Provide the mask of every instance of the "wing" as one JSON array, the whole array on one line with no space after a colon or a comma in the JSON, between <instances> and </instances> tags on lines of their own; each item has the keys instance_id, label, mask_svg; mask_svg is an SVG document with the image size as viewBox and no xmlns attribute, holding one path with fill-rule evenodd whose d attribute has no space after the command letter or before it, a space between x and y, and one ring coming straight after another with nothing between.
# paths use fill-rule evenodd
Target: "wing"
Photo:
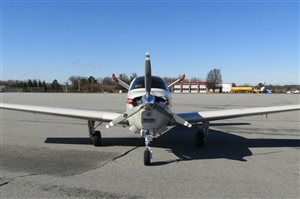
<instances>
[{"instance_id":1,"label":"wing","mask_svg":"<svg viewBox=\"0 0 300 199\"><path fill-rule=\"evenodd\" d=\"M21 111L37 113L42 114L54 115L59 116L74 118L92 120L98 121L109 122L121 115L120 113L104 112L100 111L82 110L78 109L58 108L51 107L35 106L28 105L10 104L0 103L0 108L5 109Z\"/></svg>"},{"instance_id":2,"label":"wing","mask_svg":"<svg viewBox=\"0 0 300 199\"><path fill-rule=\"evenodd\" d=\"M185 120L191 123L195 123L208 121L226 119L255 115L261 115L265 114L282 112L300 110L300 104L296 105L275 106L268 107L264 107L248 108L239 109L223 110L213 111L193 112L179 113L177 114Z\"/></svg>"}]
</instances>

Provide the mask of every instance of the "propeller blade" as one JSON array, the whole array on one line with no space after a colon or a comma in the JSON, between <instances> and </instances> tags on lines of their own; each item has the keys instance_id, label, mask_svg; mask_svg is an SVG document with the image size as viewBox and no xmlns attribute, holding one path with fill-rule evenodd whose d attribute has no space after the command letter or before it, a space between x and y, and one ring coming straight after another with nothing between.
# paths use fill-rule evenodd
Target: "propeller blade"
<instances>
[{"instance_id":1,"label":"propeller blade","mask_svg":"<svg viewBox=\"0 0 300 199\"><path fill-rule=\"evenodd\" d=\"M117 124L118 124L129 118L135 114L142 109L145 105L143 104L141 105L136 107L132 107L132 108L127 111L129 112L125 112L118 117L116 118L106 125L106 128L109 128L116 125Z\"/></svg>"},{"instance_id":2,"label":"propeller blade","mask_svg":"<svg viewBox=\"0 0 300 199\"><path fill-rule=\"evenodd\" d=\"M155 105L154 107L161 112L161 113L166 114L172 117L176 122L177 123L181 124L189 128L193 127L192 126L192 124L188 122L179 116L175 113L174 113L168 109L162 107L156 104Z\"/></svg>"},{"instance_id":3,"label":"propeller blade","mask_svg":"<svg viewBox=\"0 0 300 199\"><path fill-rule=\"evenodd\" d=\"M144 81L147 98L148 97L150 96L151 88L151 66L150 57L149 53L146 53L145 58L145 77Z\"/></svg>"}]
</instances>

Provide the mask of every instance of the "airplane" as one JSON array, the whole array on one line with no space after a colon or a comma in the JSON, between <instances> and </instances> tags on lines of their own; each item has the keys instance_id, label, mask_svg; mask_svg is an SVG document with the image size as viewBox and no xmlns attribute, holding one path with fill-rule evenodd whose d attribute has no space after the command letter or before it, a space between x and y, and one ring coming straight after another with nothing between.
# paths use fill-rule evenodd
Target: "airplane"
<instances>
[{"instance_id":1,"label":"airplane","mask_svg":"<svg viewBox=\"0 0 300 199\"><path fill-rule=\"evenodd\" d=\"M99 111L60 108L13 104L0 103L0 108L5 109L53 115L87 120L89 134L94 146L101 146L101 132L97 129L103 122L107 123L106 128L110 128L116 125L120 124L128 126L130 131L141 135L145 139L144 165L151 165L151 161L153 153L150 144L153 138L157 137L171 128L179 124L189 128L193 125L199 126L196 135L196 143L198 147L203 147L209 132L209 126L211 121L241 117L246 116L267 114L280 112L300 110L300 104L278 106L260 107L224 110L220 110L196 112L173 113L171 109L172 103L170 93L170 88L185 78L185 75L180 76L176 81L168 85L165 80L157 76L152 76L151 69L150 55L146 52L145 59L145 72L144 76L136 77L129 85L117 77L113 74L111 78L124 88L128 90L126 109L125 113L118 113Z\"/></svg>"}]
</instances>

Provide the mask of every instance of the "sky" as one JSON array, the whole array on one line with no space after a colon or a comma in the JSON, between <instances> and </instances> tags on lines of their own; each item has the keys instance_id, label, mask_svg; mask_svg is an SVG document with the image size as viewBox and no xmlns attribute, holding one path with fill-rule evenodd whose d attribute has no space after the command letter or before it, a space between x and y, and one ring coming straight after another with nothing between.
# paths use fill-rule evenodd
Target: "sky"
<instances>
[{"instance_id":1,"label":"sky","mask_svg":"<svg viewBox=\"0 0 300 199\"><path fill-rule=\"evenodd\" d=\"M95 0L89 1L57 1L53 0L43 1L27 1L1 0L1 79L5 80L14 79L22 80L33 79L45 80L51 82L56 79L63 84L72 75L85 76L104 77L122 73L144 75L144 57L146 52L150 52L153 75L176 77L184 73L187 78L197 77L205 80L208 72L214 68L220 69L222 74L223 82L241 84L257 84L262 81L271 84L300 84L299 59L299 1L195 1L100 1Z\"/></svg>"}]
</instances>

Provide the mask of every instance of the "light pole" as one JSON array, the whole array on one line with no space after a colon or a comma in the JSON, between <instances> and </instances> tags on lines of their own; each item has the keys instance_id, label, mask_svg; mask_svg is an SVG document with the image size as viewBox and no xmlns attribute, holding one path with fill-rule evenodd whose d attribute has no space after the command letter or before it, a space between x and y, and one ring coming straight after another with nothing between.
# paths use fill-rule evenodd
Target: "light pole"
<instances>
[{"instance_id":1,"label":"light pole","mask_svg":"<svg viewBox=\"0 0 300 199\"><path fill-rule=\"evenodd\" d=\"M78 80L78 92L80 92L80 77Z\"/></svg>"},{"instance_id":2,"label":"light pole","mask_svg":"<svg viewBox=\"0 0 300 199\"><path fill-rule=\"evenodd\" d=\"M65 92L68 92L68 82L65 82L66 89Z\"/></svg>"}]
</instances>

